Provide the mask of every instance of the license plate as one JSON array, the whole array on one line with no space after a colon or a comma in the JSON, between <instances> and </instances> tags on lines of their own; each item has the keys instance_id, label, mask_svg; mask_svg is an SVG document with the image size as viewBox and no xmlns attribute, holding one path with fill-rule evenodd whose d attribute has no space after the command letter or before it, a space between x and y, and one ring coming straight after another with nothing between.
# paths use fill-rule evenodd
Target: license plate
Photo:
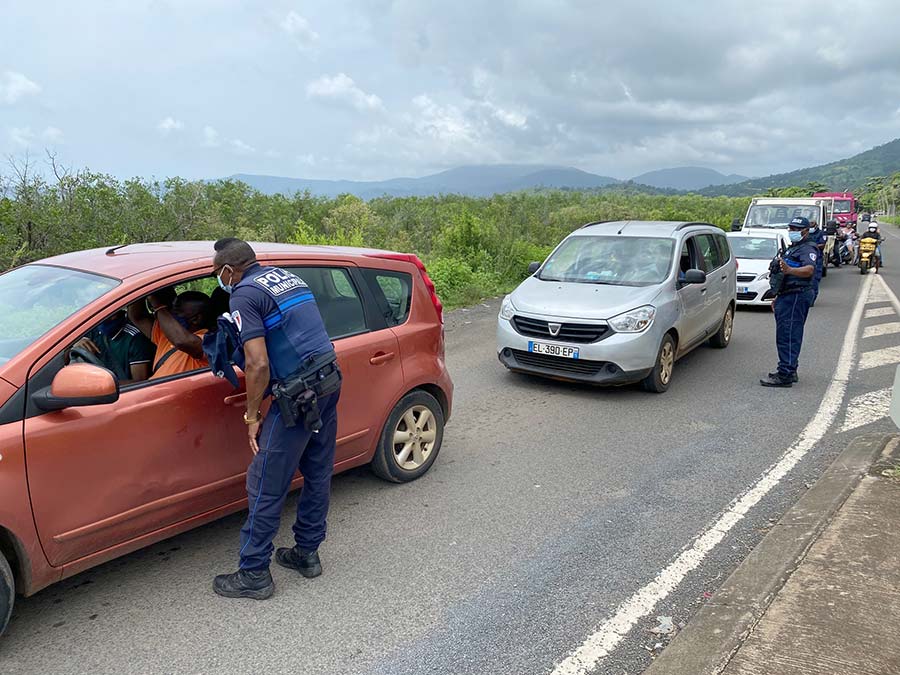
<instances>
[{"instance_id":1,"label":"license plate","mask_svg":"<svg viewBox=\"0 0 900 675\"><path fill-rule=\"evenodd\" d=\"M737 290L738 292L742 293L746 293L750 292L750 291L749 287L745 286L739 286Z\"/></svg>"},{"instance_id":2,"label":"license plate","mask_svg":"<svg viewBox=\"0 0 900 675\"><path fill-rule=\"evenodd\" d=\"M579 349L566 346L530 341L528 345L528 351L534 353L573 359L579 359Z\"/></svg>"}]
</instances>

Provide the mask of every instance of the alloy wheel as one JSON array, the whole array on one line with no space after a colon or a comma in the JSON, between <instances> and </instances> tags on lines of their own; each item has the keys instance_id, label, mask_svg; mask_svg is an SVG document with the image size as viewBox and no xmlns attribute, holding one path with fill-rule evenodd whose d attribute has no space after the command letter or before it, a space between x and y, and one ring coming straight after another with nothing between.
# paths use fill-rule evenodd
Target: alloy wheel
<instances>
[{"instance_id":1,"label":"alloy wheel","mask_svg":"<svg viewBox=\"0 0 900 675\"><path fill-rule=\"evenodd\" d=\"M660 372L659 376L660 380L664 385L669 383L674 365L674 349L671 341L666 341L660 353Z\"/></svg>"},{"instance_id":2,"label":"alloy wheel","mask_svg":"<svg viewBox=\"0 0 900 675\"><path fill-rule=\"evenodd\" d=\"M436 427L437 423L431 412L426 406L417 405L408 409L400 418L393 434L393 448L395 461L400 468L410 471L418 468L424 464L434 449L437 433Z\"/></svg>"}]
</instances>

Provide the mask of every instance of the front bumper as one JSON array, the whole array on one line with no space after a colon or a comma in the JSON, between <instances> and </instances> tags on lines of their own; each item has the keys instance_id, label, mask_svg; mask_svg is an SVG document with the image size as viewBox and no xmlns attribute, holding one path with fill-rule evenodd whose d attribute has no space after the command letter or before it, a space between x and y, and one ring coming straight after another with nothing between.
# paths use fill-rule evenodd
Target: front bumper
<instances>
[{"instance_id":1,"label":"front bumper","mask_svg":"<svg viewBox=\"0 0 900 675\"><path fill-rule=\"evenodd\" d=\"M627 384L639 381L648 375L654 368L662 336L656 322L644 332L636 334L613 333L598 342L588 343L565 342L551 338L534 338L519 334L508 321L498 318L497 335L497 351L500 362L509 369L559 380L605 385ZM529 353L529 343L533 341L578 348L580 358L574 359Z\"/></svg>"},{"instance_id":2,"label":"front bumper","mask_svg":"<svg viewBox=\"0 0 900 675\"><path fill-rule=\"evenodd\" d=\"M768 280L758 280L751 282L737 282L737 288L736 301L738 305L759 306L770 306L774 297L769 293L770 285ZM744 291L745 287L748 290Z\"/></svg>"}]
</instances>

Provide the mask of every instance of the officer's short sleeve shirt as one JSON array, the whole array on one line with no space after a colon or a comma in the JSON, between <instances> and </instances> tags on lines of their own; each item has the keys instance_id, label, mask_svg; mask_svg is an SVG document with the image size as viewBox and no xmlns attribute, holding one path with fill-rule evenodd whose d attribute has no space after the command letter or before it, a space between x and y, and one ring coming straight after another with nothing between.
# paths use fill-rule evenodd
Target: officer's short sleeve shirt
<instances>
[{"instance_id":1,"label":"officer's short sleeve shirt","mask_svg":"<svg viewBox=\"0 0 900 675\"><path fill-rule=\"evenodd\" d=\"M243 342L256 338L265 336L264 318L277 310L277 306L271 296L263 290L253 287L251 278L250 283L240 283L232 293L229 306L233 320ZM252 267L246 274L252 274Z\"/></svg>"}]
</instances>

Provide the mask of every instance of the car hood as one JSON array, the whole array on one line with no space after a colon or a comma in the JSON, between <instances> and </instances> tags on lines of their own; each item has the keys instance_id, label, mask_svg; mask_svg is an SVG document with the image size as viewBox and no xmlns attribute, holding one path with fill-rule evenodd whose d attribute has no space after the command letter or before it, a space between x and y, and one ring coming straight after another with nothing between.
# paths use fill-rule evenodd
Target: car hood
<instances>
[{"instance_id":1,"label":"car hood","mask_svg":"<svg viewBox=\"0 0 900 675\"><path fill-rule=\"evenodd\" d=\"M548 315L561 318L588 319L607 319L651 302L660 293L660 285L641 287L604 285L580 283L543 281L535 277L529 277L510 295L517 312L543 316Z\"/></svg>"},{"instance_id":2,"label":"car hood","mask_svg":"<svg viewBox=\"0 0 900 675\"><path fill-rule=\"evenodd\" d=\"M754 274L758 275L768 271L771 260L737 258L738 266L738 274Z\"/></svg>"}]
</instances>

